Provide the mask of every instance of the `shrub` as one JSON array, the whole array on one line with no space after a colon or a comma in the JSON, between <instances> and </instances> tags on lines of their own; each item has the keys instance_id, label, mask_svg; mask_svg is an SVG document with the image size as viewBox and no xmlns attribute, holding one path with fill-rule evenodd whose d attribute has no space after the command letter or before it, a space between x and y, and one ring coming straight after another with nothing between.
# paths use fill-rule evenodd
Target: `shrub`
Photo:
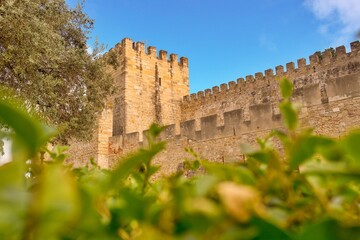
<instances>
[{"instance_id":1,"label":"shrub","mask_svg":"<svg viewBox=\"0 0 360 240\"><path fill-rule=\"evenodd\" d=\"M159 167L151 165L152 158L165 147L165 143L156 141L161 129L155 125L150 128L147 147L141 149L121 160L113 170L103 170L94 165L76 169L61 164L66 157L64 148L58 147L53 151L45 150L44 145L54 133L42 125L11 105L0 101L0 115L2 120L14 130L13 158L11 162L0 167L0 239L7 239L260 239L315 239L319 240L360 239L360 131L354 131L338 139L315 135L308 129L298 130L297 125L297 111L290 102L292 91L291 82L285 79L280 82L284 100L280 106L286 127L285 131L275 130L266 138L258 141L258 148L242 147L246 157L245 164L226 165L205 161L195 154L193 160L186 163L184 171L188 169L195 170L201 166L202 170L195 177L187 178L180 172L154 181L150 180ZM49 151L52 160L45 164L39 164L38 151ZM32 158L31 166L34 176L30 178L23 177L28 168L25 161ZM282 144L281 151L272 147L271 143L272 139L278 139Z\"/></svg>"}]
</instances>

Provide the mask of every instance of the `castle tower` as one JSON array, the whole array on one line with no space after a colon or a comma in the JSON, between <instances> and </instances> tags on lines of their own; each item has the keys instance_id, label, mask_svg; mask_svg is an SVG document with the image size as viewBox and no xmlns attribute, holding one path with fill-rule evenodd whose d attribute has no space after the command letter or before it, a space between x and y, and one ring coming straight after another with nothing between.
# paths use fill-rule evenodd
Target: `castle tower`
<instances>
[{"instance_id":1,"label":"castle tower","mask_svg":"<svg viewBox=\"0 0 360 240\"><path fill-rule=\"evenodd\" d=\"M166 51L160 50L158 56L155 47L149 47L145 50L144 43L138 42L133 42L130 38L126 38L109 51L114 51L118 58L119 67L111 71L116 88L116 93L113 98L113 126L112 135L114 136L126 134L134 132L139 132L139 141L142 141L142 132L148 129L151 123L155 122L161 125L166 125L179 123L180 119L180 105L183 96L189 94L188 63L187 58L182 57L179 62L177 54L170 54L170 60Z\"/></svg>"},{"instance_id":2,"label":"castle tower","mask_svg":"<svg viewBox=\"0 0 360 240\"><path fill-rule=\"evenodd\" d=\"M297 60L297 68L294 62L286 63L286 68L281 66L251 75L215 87L189 95L188 76L188 62L186 58L177 59L177 55L171 53L169 60L166 52L162 50L157 54L155 47L149 47L146 51L142 42L134 43L127 38L110 50L117 57L119 65L117 69L108 69L114 78L117 90L99 116L93 140L87 143L79 142L71 145L69 153L76 166L86 165L91 156L98 165L105 168L114 166L118 157L134 150L147 142L143 137L143 133L153 121L168 126L159 138L168 142L167 148L154 158L154 163L162 166L162 173L176 172L177 166L189 156L183 150L186 146L195 149L199 155L207 159L225 163L241 160L243 156L239 145L243 143L255 143L257 138L265 136L273 129L283 128L280 111L278 105L281 98L277 79L287 77L293 81L294 89L292 100L302 105L299 117L302 126L314 128L317 133L337 137L352 128L360 126L360 45L359 40L350 44L351 51L347 52L344 46L315 53L309 57L309 63L304 58Z\"/></svg>"}]
</instances>

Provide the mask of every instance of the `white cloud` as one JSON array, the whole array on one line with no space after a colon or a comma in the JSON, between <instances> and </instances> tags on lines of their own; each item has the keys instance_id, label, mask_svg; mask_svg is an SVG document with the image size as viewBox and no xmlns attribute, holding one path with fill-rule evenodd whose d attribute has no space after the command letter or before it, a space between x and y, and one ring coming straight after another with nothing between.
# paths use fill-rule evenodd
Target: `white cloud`
<instances>
[{"instance_id":1,"label":"white cloud","mask_svg":"<svg viewBox=\"0 0 360 240\"><path fill-rule=\"evenodd\" d=\"M319 27L320 32L328 35L332 37L337 39L337 42L344 41L349 41L354 38L355 34L360 30L360 4L359 0L305 0L305 4L315 15L318 19L322 20L323 24Z\"/></svg>"}]
</instances>

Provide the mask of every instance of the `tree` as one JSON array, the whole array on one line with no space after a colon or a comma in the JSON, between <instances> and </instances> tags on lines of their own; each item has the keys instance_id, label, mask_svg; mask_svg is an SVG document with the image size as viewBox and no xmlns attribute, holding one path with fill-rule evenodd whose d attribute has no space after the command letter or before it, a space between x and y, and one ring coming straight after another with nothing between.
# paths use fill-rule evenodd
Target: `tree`
<instances>
[{"instance_id":1,"label":"tree","mask_svg":"<svg viewBox=\"0 0 360 240\"><path fill-rule=\"evenodd\" d=\"M60 131L59 139L65 141L71 136L76 138L87 139L91 138L91 131L96 121L96 113L103 109L105 97L110 93L112 86L112 79L106 72L106 59L99 54L100 49L96 47L94 53L89 53L87 45L88 35L93 27L93 21L82 11L84 2L78 4L76 8L71 8L62 0L0 0L0 85L13 89L14 94L25 99L28 110L36 111L47 123L57 126Z\"/></svg>"}]
</instances>

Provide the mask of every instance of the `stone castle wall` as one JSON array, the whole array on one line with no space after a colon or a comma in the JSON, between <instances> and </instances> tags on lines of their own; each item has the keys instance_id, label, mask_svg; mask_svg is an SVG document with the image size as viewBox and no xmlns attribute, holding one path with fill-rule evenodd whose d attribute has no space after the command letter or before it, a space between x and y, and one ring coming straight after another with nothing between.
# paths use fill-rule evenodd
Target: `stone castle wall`
<instances>
[{"instance_id":1,"label":"stone castle wall","mask_svg":"<svg viewBox=\"0 0 360 240\"><path fill-rule=\"evenodd\" d=\"M113 132L112 130L113 126L113 110L111 105L107 104L102 112L98 116L98 120L95 128L93 132L93 137L90 141L86 142L82 141L70 141L70 147L68 152L69 158L67 159L68 163L72 163L74 168L84 166L90 163L90 159L92 159L100 166L105 168L109 168L109 137L111 137Z\"/></svg>"},{"instance_id":2,"label":"stone castle wall","mask_svg":"<svg viewBox=\"0 0 360 240\"><path fill-rule=\"evenodd\" d=\"M182 125L184 129L183 134L188 135L206 128L208 128L200 134L202 139L210 137L211 138L215 135L226 135L277 127L280 112L278 106L280 101L279 90L277 79L287 77L293 81L295 89L293 100L301 104L304 110L313 106L335 101L342 99L350 99L359 96L360 87L359 82L359 49L358 42L352 44L352 51L346 54L345 47L340 47L335 50L328 50L322 53L318 52L310 57L310 64L307 65L305 59L299 59L297 68L291 63L286 64L286 72L282 66L276 67L276 74L274 74L272 69L266 70L265 75L258 73L254 76L247 76L246 80L242 79L205 90L189 96L185 96L182 105ZM211 134L211 129L214 129L214 125L218 130ZM192 127L195 131L187 132Z\"/></svg>"},{"instance_id":3,"label":"stone castle wall","mask_svg":"<svg viewBox=\"0 0 360 240\"><path fill-rule=\"evenodd\" d=\"M110 137L117 137L121 139L125 136L132 136L131 139L137 143L143 141L143 134L131 134L134 132L143 132L154 122L163 125L168 125L176 122L179 127L181 112L181 103L183 96L189 94L188 63L187 58L182 57L178 60L178 55L172 54L168 55L166 51L161 50L157 53L156 48L151 46L146 49L143 43L139 42L133 42L130 38L125 38L111 50L115 53L118 63L118 68L109 67L108 71L113 77L116 91L114 95L110 96L107 100L107 108L99 115L97 127L92 141L86 143L78 142L73 142L69 151L70 157L70 161L75 163L75 166L83 165L92 157L101 167L108 167ZM125 142L121 145L126 144L128 137L125 137Z\"/></svg>"},{"instance_id":4,"label":"stone castle wall","mask_svg":"<svg viewBox=\"0 0 360 240\"><path fill-rule=\"evenodd\" d=\"M166 51L160 50L157 57L155 47L148 47L146 52L143 43L139 42L135 43L130 39L126 38L111 51L115 51L119 62L119 68L111 72L114 78L118 90L114 98L114 124L113 135L119 135L139 131L141 132L147 129L151 123L156 122L163 125L167 125L176 122L180 120L180 104L183 96L189 93L188 74L188 62L186 58L181 58L179 62L177 54L171 54L169 59Z\"/></svg>"},{"instance_id":5,"label":"stone castle wall","mask_svg":"<svg viewBox=\"0 0 360 240\"><path fill-rule=\"evenodd\" d=\"M139 49L143 49L143 45L137 44L138 48L128 47L133 56L131 69L138 70L124 73L130 75L125 84L128 88L138 90L138 84L150 84L146 99L153 99L145 109L155 109L155 115L141 110L141 103L146 98L125 101L125 106L118 108L131 113L125 122L126 131L119 134L114 131L111 137L105 142L108 146L108 159L103 154L103 162L107 162L106 166L115 164L117 157L133 150L146 143L143 135L150 123L155 121L168 126L160 138L168 140L168 148L157 157L154 161L162 166L162 172L166 173L175 171L180 163L191 156L183 150L187 147L193 148L198 154L213 161L225 162L241 161L242 157L239 147L241 143L255 143L256 138L265 136L271 129L283 127L278 106L281 99L277 80L286 77L293 81L295 89L292 99L302 105L300 116L302 126L313 127L316 132L336 137L354 127L360 127L360 42L351 43L351 50L347 53L344 46L310 55L308 65L305 59L298 59L296 68L294 63L288 63L285 70L283 66L276 66L275 72L271 69L261 73L214 87L188 96L187 73L181 72L181 68L187 67L187 61L183 60L176 64L175 70L180 69L179 75L184 84L177 85L168 80L170 86L165 85L162 94L158 94L163 102L156 106L156 72L150 71L144 78L144 73L140 73L142 64L139 60L149 58L150 64L153 58L157 62L160 58L151 53L151 46L144 57ZM171 79L171 71L173 67L167 59L161 75L166 79ZM125 91L125 96L137 96L135 91ZM161 122L156 116L156 110L161 107ZM171 99L175 91L180 91L175 100ZM119 120L114 107L114 123ZM147 116L151 116L148 120L141 119ZM177 101L180 94L183 101ZM138 113L139 119L133 119Z\"/></svg>"}]
</instances>

